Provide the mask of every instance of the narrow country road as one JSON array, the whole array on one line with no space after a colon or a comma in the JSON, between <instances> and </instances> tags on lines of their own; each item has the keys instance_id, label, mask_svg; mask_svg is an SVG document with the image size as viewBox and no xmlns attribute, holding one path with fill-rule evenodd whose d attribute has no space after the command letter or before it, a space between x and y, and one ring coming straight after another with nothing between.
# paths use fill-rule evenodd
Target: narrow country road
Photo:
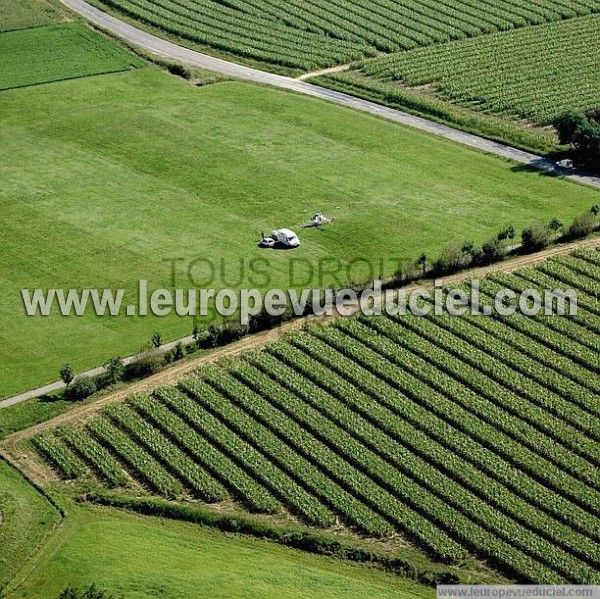
<instances>
[{"instance_id":1,"label":"narrow country road","mask_svg":"<svg viewBox=\"0 0 600 599\"><path fill-rule=\"evenodd\" d=\"M60 0L68 7L94 24L131 43L158 56L199 68L210 70L231 77L264 84L314 97L371 114L454 141L461 144L468 146L543 170L553 170L554 163L539 156L491 141L462 131L346 94L311 84L305 81L273 74L220 59L191 50L165 40L126 23L90 5L83 0ZM577 171L566 178L600 189L600 177Z\"/></svg>"}]
</instances>

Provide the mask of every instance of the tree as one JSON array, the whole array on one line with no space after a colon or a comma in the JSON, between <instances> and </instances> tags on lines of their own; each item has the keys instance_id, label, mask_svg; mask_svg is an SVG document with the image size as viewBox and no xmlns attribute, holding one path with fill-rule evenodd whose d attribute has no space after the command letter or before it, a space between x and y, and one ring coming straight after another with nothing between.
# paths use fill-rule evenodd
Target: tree
<instances>
[{"instance_id":1,"label":"tree","mask_svg":"<svg viewBox=\"0 0 600 599\"><path fill-rule=\"evenodd\" d=\"M76 378L72 385L68 388L67 393L68 398L72 400L82 400L91 395L97 391L97 386L95 380L91 377L85 375L81 375Z\"/></svg>"},{"instance_id":2,"label":"tree","mask_svg":"<svg viewBox=\"0 0 600 599\"><path fill-rule=\"evenodd\" d=\"M587 111L587 113L571 112L563 114L556 119L554 124L559 135L559 139L562 144L567 144L571 145L578 160L596 169L600 163L600 108Z\"/></svg>"},{"instance_id":3,"label":"tree","mask_svg":"<svg viewBox=\"0 0 600 599\"><path fill-rule=\"evenodd\" d=\"M68 388L75 376L71 365L68 363L61 368L60 373L60 378Z\"/></svg>"},{"instance_id":4,"label":"tree","mask_svg":"<svg viewBox=\"0 0 600 599\"><path fill-rule=\"evenodd\" d=\"M428 263L428 259L427 255L424 253L419 256L417 263L420 267L421 268L423 277L425 277L427 270Z\"/></svg>"},{"instance_id":5,"label":"tree","mask_svg":"<svg viewBox=\"0 0 600 599\"><path fill-rule=\"evenodd\" d=\"M549 223L548 227L551 231L556 232L560 230L563 226L563 225L559 220L555 218Z\"/></svg>"},{"instance_id":6,"label":"tree","mask_svg":"<svg viewBox=\"0 0 600 599\"><path fill-rule=\"evenodd\" d=\"M525 253L529 253L542 250L550 245L554 235L553 231L547 225L537 224L523 230L521 238L522 238L522 248Z\"/></svg>"},{"instance_id":7,"label":"tree","mask_svg":"<svg viewBox=\"0 0 600 599\"><path fill-rule=\"evenodd\" d=\"M555 119L554 124L559 136L559 140L561 144L573 144L574 142L576 133L580 127L584 126L589 120L583 112L566 112Z\"/></svg>"},{"instance_id":8,"label":"tree","mask_svg":"<svg viewBox=\"0 0 600 599\"><path fill-rule=\"evenodd\" d=\"M157 331L158 332L154 332L151 338L151 342L153 346L153 347L158 348L162 345L162 337L161 333Z\"/></svg>"},{"instance_id":9,"label":"tree","mask_svg":"<svg viewBox=\"0 0 600 599\"><path fill-rule=\"evenodd\" d=\"M120 357L116 357L106 362L104 366L106 370L106 374L108 381L112 384L119 382L123 377L125 369L125 365Z\"/></svg>"}]
</instances>

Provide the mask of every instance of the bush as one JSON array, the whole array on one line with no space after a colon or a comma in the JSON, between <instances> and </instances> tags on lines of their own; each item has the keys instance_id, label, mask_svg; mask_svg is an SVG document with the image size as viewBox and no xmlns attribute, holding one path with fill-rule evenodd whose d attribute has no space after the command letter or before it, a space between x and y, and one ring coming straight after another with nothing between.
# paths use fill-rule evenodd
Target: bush
<instances>
[{"instance_id":1,"label":"bush","mask_svg":"<svg viewBox=\"0 0 600 599\"><path fill-rule=\"evenodd\" d=\"M478 264L487 265L503 260L508 255L508 245L507 241L510 237L501 237L499 236L488 241L483 244L481 250L481 254L478 260Z\"/></svg>"},{"instance_id":2,"label":"bush","mask_svg":"<svg viewBox=\"0 0 600 599\"><path fill-rule=\"evenodd\" d=\"M433 263L433 271L436 276L449 274L465 268L472 262L474 249L473 245L469 243L462 246L446 246L442 251L442 255Z\"/></svg>"},{"instance_id":3,"label":"bush","mask_svg":"<svg viewBox=\"0 0 600 599\"><path fill-rule=\"evenodd\" d=\"M92 584L89 588L79 591L72 587L66 588L58 597L58 599L117 599L117 597L113 595L109 595L107 591L97 588L95 584Z\"/></svg>"},{"instance_id":4,"label":"bush","mask_svg":"<svg viewBox=\"0 0 600 599\"><path fill-rule=\"evenodd\" d=\"M154 332L151 338L151 343L153 347L158 348L162 345L162 337L161 333L157 331L158 332Z\"/></svg>"},{"instance_id":5,"label":"bush","mask_svg":"<svg viewBox=\"0 0 600 599\"><path fill-rule=\"evenodd\" d=\"M82 375L75 379L71 386L67 389L66 396L72 400L81 400L91 395L97 391L97 385L94 379L88 376Z\"/></svg>"},{"instance_id":6,"label":"bush","mask_svg":"<svg viewBox=\"0 0 600 599\"><path fill-rule=\"evenodd\" d=\"M598 217L591 210L575 218L565 234L566 239L573 240L585 237L591 234L595 230L598 225Z\"/></svg>"},{"instance_id":7,"label":"bush","mask_svg":"<svg viewBox=\"0 0 600 599\"><path fill-rule=\"evenodd\" d=\"M172 63L167 66L167 70L172 74L183 78L189 81L192 77L192 73L187 68L180 64L176 63Z\"/></svg>"},{"instance_id":8,"label":"bush","mask_svg":"<svg viewBox=\"0 0 600 599\"><path fill-rule=\"evenodd\" d=\"M516 237L516 232L515 227L511 225L504 229L498 233L497 238L498 241L508 240L512 240Z\"/></svg>"},{"instance_id":9,"label":"bush","mask_svg":"<svg viewBox=\"0 0 600 599\"><path fill-rule=\"evenodd\" d=\"M136 376L147 376L158 372L165 363L164 355L158 347L149 346L142 349L136 358L134 363L134 367Z\"/></svg>"},{"instance_id":10,"label":"bush","mask_svg":"<svg viewBox=\"0 0 600 599\"><path fill-rule=\"evenodd\" d=\"M185 356L185 354L183 346L181 343L177 343L173 351L173 356L175 361L183 359Z\"/></svg>"},{"instance_id":11,"label":"bush","mask_svg":"<svg viewBox=\"0 0 600 599\"><path fill-rule=\"evenodd\" d=\"M105 363L106 374L109 384L114 384L122 380L124 374L125 368L124 364L121 358L117 357L112 359Z\"/></svg>"},{"instance_id":12,"label":"bush","mask_svg":"<svg viewBox=\"0 0 600 599\"><path fill-rule=\"evenodd\" d=\"M521 237L522 241L522 249L524 253L530 253L542 250L549 246L552 243L554 234L550 228L546 225L541 224L537 224L523 230Z\"/></svg>"}]
</instances>

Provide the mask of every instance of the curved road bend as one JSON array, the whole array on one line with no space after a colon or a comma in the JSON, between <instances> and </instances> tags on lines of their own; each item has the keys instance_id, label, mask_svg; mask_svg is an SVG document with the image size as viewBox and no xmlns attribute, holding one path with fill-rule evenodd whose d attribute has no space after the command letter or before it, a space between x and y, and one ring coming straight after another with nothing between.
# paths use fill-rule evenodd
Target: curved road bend
<instances>
[{"instance_id":1,"label":"curved road bend","mask_svg":"<svg viewBox=\"0 0 600 599\"><path fill-rule=\"evenodd\" d=\"M68 7L94 24L156 55L195 67L210 70L234 78L265 84L311 96L385 118L453 141L468 146L543 170L549 170L554 167L554 163L539 156L507 146L434 122L368 101L292 78L265 72L200 53L177 45L128 24L90 5L83 0L60 0ZM577 171L566 178L600 189L600 177Z\"/></svg>"}]
</instances>

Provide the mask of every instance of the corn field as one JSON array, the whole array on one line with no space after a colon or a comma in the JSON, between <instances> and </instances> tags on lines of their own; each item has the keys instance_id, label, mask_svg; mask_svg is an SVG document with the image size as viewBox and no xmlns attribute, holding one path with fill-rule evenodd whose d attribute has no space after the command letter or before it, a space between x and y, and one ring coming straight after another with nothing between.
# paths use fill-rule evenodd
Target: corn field
<instances>
[{"instance_id":1,"label":"corn field","mask_svg":"<svg viewBox=\"0 0 600 599\"><path fill-rule=\"evenodd\" d=\"M327 327L315 326L220 366L210 365L177 385L111 405L86 423L43 433L32 441L39 454L65 478L191 501L220 502L228 497L253 512L289 514L312 526L327 528L339 522L364 535L385 539L397 533L441 562L460 564L469 554L484 559L512 578L528 582L597 584L600 580L600 365L598 361L600 322L600 256L595 250L579 250L570 256L555 258L534 269L491 275L481 283L482 303L491 303L498 288L569 287L578 291L579 311L575 318L503 316L480 318L361 316L340 320Z\"/></svg>"},{"instance_id":2,"label":"corn field","mask_svg":"<svg viewBox=\"0 0 600 599\"><path fill-rule=\"evenodd\" d=\"M547 0L407 0L211 0L100 0L107 6L173 36L226 53L269 64L304 70L341 64L383 52L390 53L534 25L573 18L599 11L600 5L594 0L563 0L557 3Z\"/></svg>"},{"instance_id":3,"label":"corn field","mask_svg":"<svg viewBox=\"0 0 600 599\"><path fill-rule=\"evenodd\" d=\"M598 57L600 53L600 16L594 16L552 23L505 33L427 47L363 62L359 67L362 72L377 81L399 81L410 87L431 86L437 97L474 110L501 116L528 120L541 125L548 125L561 113L570 110L586 110L600 104L600 72L598 68Z\"/></svg>"}]
</instances>

